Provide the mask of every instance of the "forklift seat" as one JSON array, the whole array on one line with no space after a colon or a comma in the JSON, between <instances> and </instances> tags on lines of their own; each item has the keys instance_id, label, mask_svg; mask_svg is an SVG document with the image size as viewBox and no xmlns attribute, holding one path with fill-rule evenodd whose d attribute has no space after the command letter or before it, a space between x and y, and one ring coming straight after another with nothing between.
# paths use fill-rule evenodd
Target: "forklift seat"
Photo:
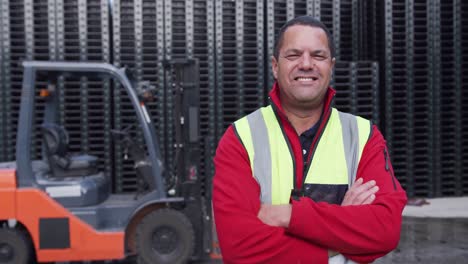
<instances>
[{"instance_id":1,"label":"forklift seat","mask_svg":"<svg viewBox=\"0 0 468 264\"><path fill-rule=\"evenodd\" d=\"M45 153L49 164L52 177L64 178L65 177L79 177L96 174L97 172L97 164L98 158L94 156L83 154L85 155L72 155L68 154L68 147L69 139L67 131L63 127L53 123L43 123L41 126L45 148Z\"/></svg>"}]
</instances>

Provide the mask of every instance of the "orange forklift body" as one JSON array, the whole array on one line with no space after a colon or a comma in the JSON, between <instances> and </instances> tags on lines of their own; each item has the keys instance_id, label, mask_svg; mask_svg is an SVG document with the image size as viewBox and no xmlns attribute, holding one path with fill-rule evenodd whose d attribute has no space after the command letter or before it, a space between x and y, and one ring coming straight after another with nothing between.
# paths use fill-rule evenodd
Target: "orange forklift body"
<instances>
[{"instance_id":1,"label":"orange forklift body","mask_svg":"<svg viewBox=\"0 0 468 264\"><path fill-rule=\"evenodd\" d=\"M77 217L70 213L62 206L42 191L34 188L29 188L17 189L15 170L7 169L9 170L0 170L0 219L15 219L25 226L31 236L34 246L38 262L59 261L121 259L125 257L124 241L125 237L124 232L97 232L90 226ZM69 225L69 245L65 245L60 249L40 249L40 243L41 236L49 236L52 234L40 234L39 224L41 219L54 219L52 218L68 219Z\"/></svg>"}]
</instances>

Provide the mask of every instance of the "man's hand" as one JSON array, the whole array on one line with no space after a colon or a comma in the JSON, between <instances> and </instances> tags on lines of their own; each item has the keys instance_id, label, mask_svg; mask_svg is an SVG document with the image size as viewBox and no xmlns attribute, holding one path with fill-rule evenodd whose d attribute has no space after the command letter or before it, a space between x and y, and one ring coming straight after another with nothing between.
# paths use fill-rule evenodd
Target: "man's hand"
<instances>
[{"instance_id":1,"label":"man's hand","mask_svg":"<svg viewBox=\"0 0 468 264\"><path fill-rule=\"evenodd\" d=\"M362 178L359 178L351 187L346 193L341 206L354 205L360 205L371 204L375 199L375 194L379 189L374 180L364 183ZM280 205L274 205L262 204L260 209L258 213L258 218L264 223L268 225L273 226L283 227L288 228L291 216L292 208L290 204Z\"/></svg>"},{"instance_id":2,"label":"man's hand","mask_svg":"<svg viewBox=\"0 0 468 264\"><path fill-rule=\"evenodd\" d=\"M369 181L363 184L363 179L359 177L351 187L346 193L344 197L343 201L341 205L343 206L352 205L362 205L371 204L375 199L375 194L379 189L374 180Z\"/></svg>"},{"instance_id":3,"label":"man's hand","mask_svg":"<svg viewBox=\"0 0 468 264\"><path fill-rule=\"evenodd\" d=\"M288 228L291 216L292 208L290 204L278 205L274 205L262 204L258 214L258 218L264 223L271 226L283 227Z\"/></svg>"}]
</instances>

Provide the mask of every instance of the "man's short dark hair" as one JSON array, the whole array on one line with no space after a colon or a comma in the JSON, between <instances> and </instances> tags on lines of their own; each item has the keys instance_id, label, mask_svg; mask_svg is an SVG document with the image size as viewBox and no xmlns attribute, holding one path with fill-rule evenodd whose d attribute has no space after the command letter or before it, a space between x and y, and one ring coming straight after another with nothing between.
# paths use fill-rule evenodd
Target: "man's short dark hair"
<instances>
[{"instance_id":1,"label":"man's short dark hair","mask_svg":"<svg viewBox=\"0 0 468 264\"><path fill-rule=\"evenodd\" d=\"M329 30L324 24L317 19L313 17L309 16L299 16L289 21L281 27L277 38L275 43L273 56L278 60L280 48L281 48L284 37L284 34L289 27L296 25L301 25L313 27L321 28L326 34L331 55L331 59L335 57L335 52L333 40Z\"/></svg>"}]
</instances>

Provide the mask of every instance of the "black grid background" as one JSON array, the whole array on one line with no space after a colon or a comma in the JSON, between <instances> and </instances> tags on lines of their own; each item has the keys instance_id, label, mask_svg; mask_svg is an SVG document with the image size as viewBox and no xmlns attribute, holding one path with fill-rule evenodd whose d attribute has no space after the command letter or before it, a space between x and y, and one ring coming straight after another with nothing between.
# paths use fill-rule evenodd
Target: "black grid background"
<instances>
[{"instance_id":1,"label":"black grid background","mask_svg":"<svg viewBox=\"0 0 468 264\"><path fill-rule=\"evenodd\" d=\"M464 98L468 90L468 6L467 1L395 0L374 1L368 0L240 0L236 1L196 0L112 0L112 6L108 0L0 0L0 161L14 160L22 73L20 63L23 59L107 62L130 69L137 80L147 80L158 88L157 100L149 105L166 165L170 169L173 162L174 125L172 75L163 68L163 61L179 58L197 58L200 70L200 128L201 172L208 180L213 173L211 161L218 140L233 121L265 104L273 81L270 59L277 32L283 23L296 16L309 14L318 17L331 30L337 52L337 62L332 83L337 91L335 107L373 120L385 135L390 148L396 175L410 196L433 197L467 195L468 188L468 104ZM110 80L62 77L59 82L61 93L59 122L65 126L71 137L70 148L71 152L86 152L101 158L100 169L113 176L115 193L134 192L137 187L137 178L131 162L123 159L123 151L110 135L110 129L122 129L134 123L135 113L121 88ZM39 133L35 133L32 142L33 158L41 158L41 141ZM39 99L35 109L38 117L43 115L43 104ZM203 193L210 189L209 182L203 182ZM38 78L37 87L46 86L44 80ZM43 120L36 118L36 128Z\"/></svg>"}]
</instances>

